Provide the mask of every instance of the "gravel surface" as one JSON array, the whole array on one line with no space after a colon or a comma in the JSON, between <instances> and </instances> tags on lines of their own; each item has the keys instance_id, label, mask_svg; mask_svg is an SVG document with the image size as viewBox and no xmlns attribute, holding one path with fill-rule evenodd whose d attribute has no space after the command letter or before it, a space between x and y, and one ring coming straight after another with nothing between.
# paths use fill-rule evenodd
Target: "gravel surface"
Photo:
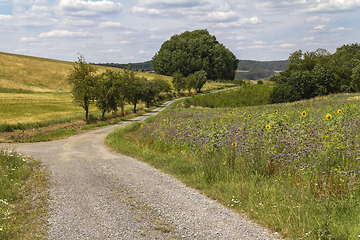
<instances>
[{"instance_id":1,"label":"gravel surface","mask_svg":"<svg viewBox=\"0 0 360 240\"><path fill-rule=\"evenodd\" d=\"M135 159L118 154L108 150L104 144L104 140L107 134L116 128L126 126L130 121L124 123L93 131L57 141L41 143L19 144L0 144L1 148L17 149L19 153L31 156L41 161L50 170L52 185L50 192L51 196L50 205L51 210L49 218L49 239L276 239L277 234L272 234L266 229L224 207L219 203L204 196L197 191L186 186L169 175L162 173L146 164ZM171 103L169 102L151 113L137 118L131 121L142 121L150 115L157 113Z\"/></svg>"}]
</instances>

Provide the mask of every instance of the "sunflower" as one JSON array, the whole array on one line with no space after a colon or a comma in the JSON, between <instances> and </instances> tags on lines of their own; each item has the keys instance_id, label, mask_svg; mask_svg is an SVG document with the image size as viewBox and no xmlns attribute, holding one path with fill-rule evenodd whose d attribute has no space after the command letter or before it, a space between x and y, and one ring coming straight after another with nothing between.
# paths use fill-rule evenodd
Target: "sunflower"
<instances>
[{"instance_id":1,"label":"sunflower","mask_svg":"<svg viewBox=\"0 0 360 240\"><path fill-rule=\"evenodd\" d=\"M268 130L271 129L271 126L269 124L264 127Z\"/></svg>"},{"instance_id":2,"label":"sunflower","mask_svg":"<svg viewBox=\"0 0 360 240\"><path fill-rule=\"evenodd\" d=\"M274 110L274 113L277 114L278 114L278 110Z\"/></svg>"},{"instance_id":3,"label":"sunflower","mask_svg":"<svg viewBox=\"0 0 360 240\"><path fill-rule=\"evenodd\" d=\"M236 148L237 147L237 143L235 142L233 142L232 145L233 148Z\"/></svg>"},{"instance_id":4,"label":"sunflower","mask_svg":"<svg viewBox=\"0 0 360 240\"><path fill-rule=\"evenodd\" d=\"M307 114L306 111L303 111L302 113L302 117L306 117Z\"/></svg>"},{"instance_id":5,"label":"sunflower","mask_svg":"<svg viewBox=\"0 0 360 240\"><path fill-rule=\"evenodd\" d=\"M250 119L252 117L249 113L248 118Z\"/></svg>"},{"instance_id":6,"label":"sunflower","mask_svg":"<svg viewBox=\"0 0 360 240\"><path fill-rule=\"evenodd\" d=\"M326 117L327 120L330 120L332 118L331 114L327 114Z\"/></svg>"},{"instance_id":7,"label":"sunflower","mask_svg":"<svg viewBox=\"0 0 360 240\"><path fill-rule=\"evenodd\" d=\"M337 112L337 114L341 115L342 114L342 110L340 109L338 109Z\"/></svg>"}]
</instances>

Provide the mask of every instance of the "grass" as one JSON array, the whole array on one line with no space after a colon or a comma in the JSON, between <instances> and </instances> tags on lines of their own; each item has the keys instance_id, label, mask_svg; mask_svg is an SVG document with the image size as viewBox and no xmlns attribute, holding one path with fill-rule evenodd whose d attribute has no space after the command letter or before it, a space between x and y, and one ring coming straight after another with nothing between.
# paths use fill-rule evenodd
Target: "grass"
<instances>
[{"instance_id":1,"label":"grass","mask_svg":"<svg viewBox=\"0 0 360 240\"><path fill-rule=\"evenodd\" d=\"M46 233L47 202L48 190L48 173L41 167L39 162L20 155L12 151L5 150L0 152L0 180L1 184L0 193L0 239L45 239Z\"/></svg>"},{"instance_id":2,"label":"grass","mask_svg":"<svg viewBox=\"0 0 360 240\"><path fill-rule=\"evenodd\" d=\"M0 89L5 89L38 92L69 92L71 89L67 82L67 78L76 60L75 58L73 62L62 61L36 57L0 52ZM108 69L122 72L123 69L100 66L95 66L98 70L97 74L100 74ZM136 72L136 75L146 77L150 79L154 78L157 75L148 73ZM170 81L171 77L163 77Z\"/></svg>"},{"instance_id":3,"label":"grass","mask_svg":"<svg viewBox=\"0 0 360 240\"><path fill-rule=\"evenodd\" d=\"M265 85L244 84L243 86L235 91L224 93L218 93L211 95L195 96L186 99L184 105L188 107L192 105L193 106L199 106L213 108L236 107L251 106L269 104L270 102L270 94L272 90L272 87Z\"/></svg>"},{"instance_id":4,"label":"grass","mask_svg":"<svg viewBox=\"0 0 360 240\"><path fill-rule=\"evenodd\" d=\"M145 124L136 123L125 129L119 129L108 136L107 141L111 148L119 152L145 161L167 173L174 175L188 185L198 189L210 197L239 212L244 212L251 218L290 239L355 239L360 233L360 183L358 177L360 173L360 131L359 127L360 111L360 97L355 94L350 95L336 95L288 104L235 108L211 109L174 109L177 103L173 104L171 108L147 120Z\"/></svg>"}]
</instances>

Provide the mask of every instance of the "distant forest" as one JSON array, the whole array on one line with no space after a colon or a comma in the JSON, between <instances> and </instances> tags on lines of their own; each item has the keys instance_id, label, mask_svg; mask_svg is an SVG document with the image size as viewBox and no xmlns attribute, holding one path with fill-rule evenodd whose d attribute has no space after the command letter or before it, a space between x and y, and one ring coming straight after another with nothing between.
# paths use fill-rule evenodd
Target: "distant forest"
<instances>
[{"instance_id":1,"label":"distant forest","mask_svg":"<svg viewBox=\"0 0 360 240\"><path fill-rule=\"evenodd\" d=\"M254 80L262 78L268 78L275 75L275 71L283 71L287 69L287 66L288 60L276 61L265 61L243 60L239 60L239 62L236 74L235 79L245 79ZM120 68L124 68L128 67L132 70L149 72L154 71L152 62L151 60L146 62L134 63L123 64L115 63L100 63L96 65L115 67Z\"/></svg>"},{"instance_id":2,"label":"distant forest","mask_svg":"<svg viewBox=\"0 0 360 240\"><path fill-rule=\"evenodd\" d=\"M113 63L99 63L95 65L97 65L113 67L125 69L127 67L131 68L130 69L130 70L141 71L154 71L152 62L151 60L149 61L137 63L129 63L125 64Z\"/></svg>"}]
</instances>

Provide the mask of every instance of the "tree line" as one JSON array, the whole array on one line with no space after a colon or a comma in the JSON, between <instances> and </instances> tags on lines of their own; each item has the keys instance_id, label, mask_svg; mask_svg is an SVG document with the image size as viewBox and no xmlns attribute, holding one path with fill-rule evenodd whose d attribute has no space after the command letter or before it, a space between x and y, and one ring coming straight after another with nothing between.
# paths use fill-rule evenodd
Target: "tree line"
<instances>
[{"instance_id":1,"label":"tree line","mask_svg":"<svg viewBox=\"0 0 360 240\"><path fill-rule=\"evenodd\" d=\"M98 75L96 74L97 70L93 64L88 64L82 55L80 55L71 72L68 78L68 82L72 89L72 93L74 101L85 110L86 121L89 117L89 106L94 103L102 113L104 119L105 113L110 112L116 113L120 108L122 117L124 114L124 107L126 103L133 105L133 112L136 113L137 104L142 100L148 108L153 101L154 103L161 92L169 93L174 89L179 92L187 89L190 93L192 89L199 93L207 80L206 72L201 70L189 75L188 77L183 77L180 72L175 73L172 80L173 86L167 81L160 76L156 75L154 79L150 80L144 77L136 76L134 72L127 68L122 73L110 70Z\"/></svg>"},{"instance_id":2,"label":"tree line","mask_svg":"<svg viewBox=\"0 0 360 240\"><path fill-rule=\"evenodd\" d=\"M360 45L356 43L354 44L344 45L336 50L335 54L331 54L326 50L320 48L312 52L309 51L304 53L300 50L294 52L290 55L287 70L283 71L280 75L271 77L270 80L275 81L275 85L271 97L271 102L276 103L296 101L303 99L308 99L313 97L335 93L360 92Z\"/></svg>"},{"instance_id":3,"label":"tree line","mask_svg":"<svg viewBox=\"0 0 360 240\"><path fill-rule=\"evenodd\" d=\"M102 113L102 118L104 118L106 112L112 112L116 113L120 107L122 117L124 114L124 107L126 103L132 104L134 113L136 113L136 106L141 101L145 102L147 107L158 97L161 92L171 92L172 88L171 84L159 76L157 76L152 80L146 79L148 78L136 76L134 72L126 68L123 73L108 70L102 74L96 75L97 70L92 64L88 64L82 55L80 55L71 72L68 78L68 82L72 88L72 93L74 101L80 106L84 108L86 116L86 120L88 121L89 106L94 103Z\"/></svg>"}]
</instances>

